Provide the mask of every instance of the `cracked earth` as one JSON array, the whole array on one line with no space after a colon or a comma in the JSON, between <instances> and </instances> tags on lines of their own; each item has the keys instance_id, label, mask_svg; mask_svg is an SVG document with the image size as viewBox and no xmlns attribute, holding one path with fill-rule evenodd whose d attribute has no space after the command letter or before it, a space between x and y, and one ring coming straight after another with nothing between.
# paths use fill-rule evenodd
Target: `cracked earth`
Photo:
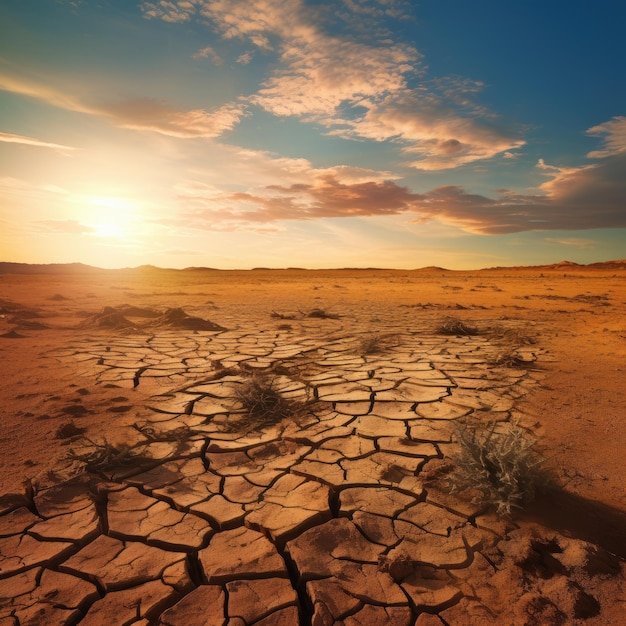
<instances>
[{"instance_id":1,"label":"cracked earth","mask_svg":"<svg viewBox=\"0 0 626 626\"><path fill-rule=\"evenodd\" d=\"M595 590L599 581L619 576L624 565L616 555L588 541L555 533L539 525L499 518L489 508L443 492L431 479L455 450L454 424L488 420L519 424L531 432L537 421L520 406L546 376L542 367L555 359L541 344L517 346L514 366L502 364L503 335L520 330L517 320L481 319L482 328L499 328L499 333L443 335L434 332L435 313L407 309L401 316L344 307L333 316L276 314L252 318L242 308L215 315L215 330L202 330L201 318L174 314L186 327L145 323L146 312L110 308L92 316L47 356L63 367L73 368L82 383L76 400L64 409L79 425L93 387L115 391L105 418L126 417L123 442L70 432L68 461L47 485L26 482L24 492L0 500L0 626L71 624L92 625L227 626L436 626L472 624L580 624L601 614ZM294 410L277 420L256 420L241 403L241 387L262 375ZM380 330L363 331L366 316ZM132 415L139 392L143 406Z\"/></svg>"}]
</instances>

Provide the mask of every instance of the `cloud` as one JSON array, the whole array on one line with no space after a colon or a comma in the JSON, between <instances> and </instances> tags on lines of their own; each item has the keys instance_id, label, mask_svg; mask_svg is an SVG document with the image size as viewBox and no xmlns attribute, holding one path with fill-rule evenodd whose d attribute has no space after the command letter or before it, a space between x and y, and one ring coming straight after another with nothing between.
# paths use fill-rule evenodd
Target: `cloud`
<instances>
[{"instance_id":1,"label":"cloud","mask_svg":"<svg viewBox=\"0 0 626 626\"><path fill-rule=\"evenodd\" d=\"M163 101L152 98L143 97L102 104L98 107L101 114L109 118L119 126L136 130L147 130L157 132L161 134L182 138L202 137L207 138L217 137L230 130L236 125L244 114L244 106L237 104L226 104L209 112L201 109L186 111L179 111Z\"/></svg>"},{"instance_id":2,"label":"cloud","mask_svg":"<svg viewBox=\"0 0 626 626\"><path fill-rule=\"evenodd\" d=\"M244 65L246 65L250 63L252 59L253 56L251 52L246 52L242 54L236 59L237 64L238 63Z\"/></svg>"},{"instance_id":3,"label":"cloud","mask_svg":"<svg viewBox=\"0 0 626 626\"><path fill-rule=\"evenodd\" d=\"M490 120L479 120L469 116L463 116L446 104L443 99L433 93L421 95L414 93L405 92L388 96L381 102L361 102L367 112L354 120L343 119L344 127L331 134L379 141L393 140L401 144L406 155L419 157L405 164L417 169L426 170L437 170L450 168L495 156L523 146L525 142L512 136L510 132L500 128Z\"/></svg>"},{"instance_id":4,"label":"cloud","mask_svg":"<svg viewBox=\"0 0 626 626\"><path fill-rule=\"evenodd\" d=\"M584 249L591 249L597 247L599 242L594 240L574 237L570 238L551 238L549 237L544 239L547 243L552 243Z\"/></svg>"},{"instance_id":5,"label":"cloud","mask_svg":"<svg viewBox=\"0 0 626 626\"><path fill-rule=\"evenodd\" d=\"M67 219L63 220L57 219L58 220L53 219L49 220L40 220L33 223L37 226L39 230L43 230L48 232L70 234L81 234L94 232L94 228L82 224L75 220Z\"/></svg>"},{"instance_id":6,"label":"cloud","mask_svg":"<svg viewBox=\"0 0 626 626\"><path fill-rule=\"evenodd\" d=\"M328 125L344 123L343 117L336 117L344 106L362 106L363 99L377 99L387 93L407 90L406 73L411 71L419 56L414 48L400 44L381 48L324 36L311 36L300 40L293 39L284 45L282 59L284 67L273 74L256 94L250 97L251 102L278 116L299 116L324 122Z\"/></svg>"},{"instance_id":7,"label":"cloud","mask_svg":"<svg viewBox=\"0 0 626 626\"><path fill-rule=\"evenodd\" d=\"M495 191L493 197L471 193L459 186L443 186L421 193L416 193L394 181L389 173L343 166L315 170L305 159L273 159L266 153L251 152L245 155L270 182L242 191L231 192L197 181L188 181L176 189L181 209L181 221L191 228L220 229L236 229L253 228L286 220L304 221L327 218L367 217L403 215L417 224L435 220L455 226L466 232L489 235L504 234L537 230L578 230L626 227L626 213L623 209L626 199L626 181L623 176L626 166L626 151L605 157L598 163L577 167L562 168L540 161L536 166L548 179L532 193L519 193L506 189Z\"/></svg>"},{"instance_id":8,"label":"cloud","mask_svg":"<svg viewBox=\"0 0 626 626\"><path fill-rule=\"evenodd\" d=\"M158 18L170 23L181 23L189 21L195 12L195 6L193 1L181 0L173 2L166 0L160 0L157 2L146 2L142 3L141 8L146 18Z\"/></svg>"},{"instance_id":9,"label":"cloud","mask_svg":"<svg viewBox=\"0 0 626 626\"><path fill-rule=\"evenodd\" d=\"M617 116L604 123L593 127L587 130L587 134L593 136L602 136L604 140L604 149L590 152L587 156L591 158L602 158L615 155L626 151L626 117L622 116Z\"/></svg>"},{"instance_id":10,"label":"cloud","mask_svg":"<svg viewBox=\"0 0 626 626\"><path fill-rule=\"evenodd\" d=\"M45 102L56 107L71 111L90 114L96 113L95 109L81 102L75 97L38 82L15 76L5 73L0 73L0 90L9 92L34 98Z\"/></svg>"},{"instance_id":11,"label":"cloud","mask_svg":"<svg viewBox=\"0 0 626 626\"><path fill-rule=\"evenodd\" d=\"M398 142L409 156L408 165L421 170L439 170L493 157L525 145L519 137L519 130L496 125L494 116L473 101L482 87L480 83L454 78L425 82L421 55L414 46L383 39L375 24L382 17L404 17L404 3L390 2L370 3L348 0L337 14L347 24L342 36L330 35L322 26L322 9L297 0L274 2L266 0L196 0L192 2L146 3L142 5L145 17L165 19L175 8L189 19L195 16L210 23L226 39L242 38L265 51L274 51L278 56L277 65L246 100L278 117L294 117L326 126L329 134L349 139ZM358 27L369 29L365 34Z\"/></svg>"},{"instance_id":12,"label":"cloud","mask_svg":"<svg viewBox=\"0 0 626 626\"><path fill-rule=\"evenodd\" d=\"M27 145L37 147L41 147L56 150L64 154L67 154L77 149L70 146L48 142L34 138L25 136L0 132L0 142L11 143L15 143L23 145Z\"/></svg>"},{"instance_id":13,"label":"cloud","mask_svg":"<svg viewBox=\"0 0 626 626\"><path fill-rule=\"evenodd\" d=\"M195 52L191 57L195 59L199 59L210 58L213 63L217 66L223 65L223 60L215 50L209 45Z\"/></svg>"},{"instance_id":14,"label":"cloud","mask_svg":"<svg viewBox=\"0 0 626 626\"><path fill-rule=\"evenodd\" d=\"M57 197L68 197L71 195L69 191L56 185L48 184L38 184L12 177L0 177L0 193L4 193L12 195L22 195L37 198L42 198L47 197L51 194Z\"/></svg>"},{"instance_id":15,"label":"cloud","mask_svg":"<svg viewBox=\"0 0 626 626\"><path fill-rule=\"evenodd\" d=\"M40 83L0 73L0 89L41 100L51 105L64 109L105 118L117 126L136 130L157 132L164 135L182 138L193 138L198 137L211 138L218 137L233 128L246 113L244 104L238 103L228 103L209 111L198 109L187 111L180 111L165 101L147 97L123 99L117 101L90 103L83 102L80 98Z\"/></svg>"}]
</instances>

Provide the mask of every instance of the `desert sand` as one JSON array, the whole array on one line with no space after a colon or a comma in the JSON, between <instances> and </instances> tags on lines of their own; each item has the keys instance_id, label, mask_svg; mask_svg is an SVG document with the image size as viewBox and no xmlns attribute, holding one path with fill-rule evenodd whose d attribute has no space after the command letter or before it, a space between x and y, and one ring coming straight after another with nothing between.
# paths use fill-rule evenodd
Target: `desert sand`
<instances>
[{"instance_id":1,"label":"desert sand","mask_svg":"<svg viewBox=\"0 0 626 626\"><path fill-rule=\"evenodd\" d=\"M0 480L0 626L33 624L286 625L407 626L623 624L626 613L626 373L626 262L596 268L563 264L539 268L506 268L466 272L430 268L412 271L366 270L118 270L74 269L0 273L0 392L2 416ZM471 499L472 493L449 494L442 479L457 448L454 424L493 421L504 426L514 422L535 438L554 484L530 505L507 516ZM289 409L272 421L252 419L242 404L240 389L259 373L270 378ZM478 331L443 335L437 330L451 317Z\"/></svg>"}]
</instances>

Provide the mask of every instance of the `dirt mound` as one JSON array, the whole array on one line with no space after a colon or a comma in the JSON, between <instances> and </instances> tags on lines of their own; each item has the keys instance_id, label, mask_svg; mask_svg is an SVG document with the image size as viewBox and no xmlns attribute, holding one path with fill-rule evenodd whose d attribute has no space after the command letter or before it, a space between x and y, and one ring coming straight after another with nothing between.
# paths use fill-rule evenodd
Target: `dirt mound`
<instances>
[{"instance_id":1,"label":"dirt mound","mask_svg":"<svg viewBox=\"0 0 626 626\"><path fill-rule=\"evenodd\" d=\"M0 315L4 316L11 315L17 315L23 318L32 319L42 317L39 311L33 308L8 300L0 299Z\"/></svg>"},{"instance_id":2,"label":"dirt mound","mask_svg":"<svg viewBox=\"0 0 626 626\"><path fill-rule=\"evenodd\" d=\"M153 309L139 307L126 304L116 307L116 310L126 317L154 318L158 318L161 314L157 311Z\"/></svg>"},{"instance_id":3,"label":"dirt mound","mask_svg":"<svg viewBox=\"0 0 626 626\"><path fill-rule=\"evenodd\" d=\"M90 316L81 323L79 327L91 327L111 329L121 329L133 327L133 323L126 318L121 312L114 308L106 305L99 313Z\"/></svg>"},{"instance_id":4,"label":"dirt mound","mask_svg":"<svg viewBox=\"0 0 626 626\"><path fill-rule=\"evenodd\" d=\"M190 316L181 308L167 309L163 315L153 322L154 326L194 330L198 330L221 331L226 329L210 321L202 318Z\"/></svg>"},{"instance_id":5,"label":"dirt mound","mask_svg":"<svg viewBox=\"0 0 626 626\"><path fill-rule=\"evenodd\" d=\"M22 338L26 336L20 334L14 330L12 330L2 334L0 334L1 339L2 338Z\"/></svg>"},{"instance_id":6,"label":"dirt mound","mask_svg":"<svg viewBox=\"0 0 626 626\"><path fill-rule=\"evenodd\" d=\"M9 318L8 322L17 326L23 329L38 330L42 330L50 327L40 322L32 321L28 319L24 319L19 316L14 316Z\"/></svg>"}]
</instances>

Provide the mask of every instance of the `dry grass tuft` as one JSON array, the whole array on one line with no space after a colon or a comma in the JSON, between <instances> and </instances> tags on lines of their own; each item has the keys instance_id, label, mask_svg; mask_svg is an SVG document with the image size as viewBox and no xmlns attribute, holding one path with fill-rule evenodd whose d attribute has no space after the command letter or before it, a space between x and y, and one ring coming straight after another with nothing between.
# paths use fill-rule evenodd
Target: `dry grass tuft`
<instances>
[{"instance_id":1,"label":"dry grass tuft","mask_svg":"<svg viewBox=\"0 0 626 626\"><path fill-rule=\"evenodd\" d=\"M497 366L510 367L527 367L534 362L534 356L528 356L528 346L535 345L537 341L523 329L515 328L502 328L497 326L489 330L489 334L497 340L501 347L500 351L490 360L490 364Z\"/></svg>"},{"instance_id":2,"label":"dry grass tuft","mask_svg":"<svg viewBox=\"0 0 626 626\"><path fill-rule=\"evenodd\" d=\"M306 314L306 317L312 318L323 319L339 319L341 315L330 313L324 309L318 308L313 308L310 312Z\"/></svg>"},{"instance_id":3,"label":"dry grass tuft","mask_svg":"<svg viewBox=\"0 0 626 626\"><path fill-rule=\"evenodd\" d=\"M396 338L397 340L397 335L392 333L381 334L379 333L374 333L372 334L366 335L358 339L358 345L357 349L358 353L362 355L377 354L385 351Z\"/></svg>"},{"instance_id":4,"label":"dry grass tuft","mask_svg":"<svg viewBox=\"0 0 626 626\"><path fill-rule=\"evenodd\" d=\"M296 404L284 398L276 389L274 379L262 374L256 374L247 380L236 389L235 396L245 409L250 419L259 425L267 425L279 422L293 413Z\"/></svg>"},{"instance_id":5,"label":"dry grass tuft","mask_svg":"<svg viewBox=\"0 0 626 626\"><path fill-rule=\"evenodd\" d=\"M101 473L110 471L133 465L140 465L144 460L141 456L136 453L131 447L123 444L117 445L112 444L105 439L101 442L95 442L85 437L86 441L94 447L91 451L83 453L76 453L70 449L69 459L82 463L84 470L91 473Z\"/></svg>"},{"instance_id":6,"label":"dry grass tuft","mask_svg":"<svg viewBox=\"0 0 626 626\"><path fill-rule=\"evenodd\" d=\"M521 508L533 500L537 491L550 483L549 478L543 467L544 459L535 451L535 440L523 429L517 425L490 422L471 426L465 422L456 428L456 439L460 447L459 452L451 457L454 467L447 480L450 492L472 492L473 502L494 507L499 514L508 515L516 508Z\"/></svg>"},{"instance_id":7,"label":"dry grass tuft","mask_svg":"<svg viewBox=\"0 0 626 626\"><path fill-rule=\"evenodd\" d=\"M453 336L469 336L478 335L480 331L475 327L469 326L457 318L450 317L445 319L436 329L437 334Z\"/></svg>"}]
</instances>

